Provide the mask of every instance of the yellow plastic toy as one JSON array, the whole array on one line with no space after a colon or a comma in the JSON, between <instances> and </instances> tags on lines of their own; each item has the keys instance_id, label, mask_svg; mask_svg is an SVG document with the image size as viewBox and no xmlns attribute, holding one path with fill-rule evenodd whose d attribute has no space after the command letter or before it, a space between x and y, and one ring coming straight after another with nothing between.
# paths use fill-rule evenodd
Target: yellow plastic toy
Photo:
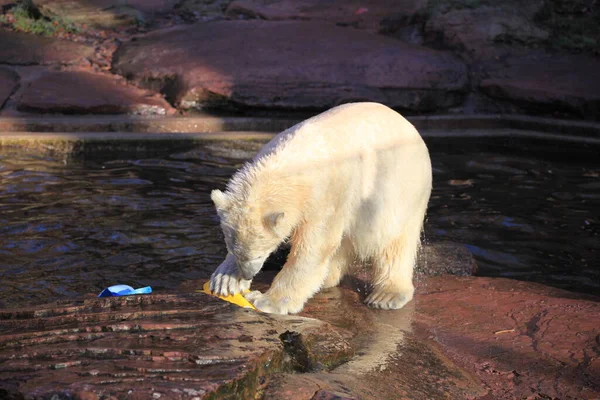
<instances>
[{"instance_id":1,"label":"yellow plastic toy","mask_svg":"<svg viewBox=\"0 0 600 400\"><path fill-rule=\"evenodd\" d=\"M210 282L206 282L203 286L203 290L201 292L211 295L216 296L221 299L244 308L250 308L256 310L256 309L249 301L245 299L241 293L233 295L223 296L218 296L214 294L210 291ZM249 293L249 290L244 291Z\"/></svg>"}]
</instances>

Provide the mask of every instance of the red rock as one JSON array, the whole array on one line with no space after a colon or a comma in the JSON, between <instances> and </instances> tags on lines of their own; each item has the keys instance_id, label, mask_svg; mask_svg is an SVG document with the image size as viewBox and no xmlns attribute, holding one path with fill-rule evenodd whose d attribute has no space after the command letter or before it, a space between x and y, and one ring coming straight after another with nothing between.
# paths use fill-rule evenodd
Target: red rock
<instances>
[{"instance_id":1,"label":"red rock","mask_svg":"<svg viewBox=\"0 0 600 400\"><path fill-rule=\"evenodd\" d=\"M600 355L596 350L600 327L600 303L597 297L569 292L537 284L506 279L441 276L418 279L415 300L401 310L388 312L367 309L360 301L366 296L360 284L330 289L310 300L302 315L331 322L335 326L354 326L357 352L351 360L327 373L302 374L305 387L350 394L350 397L365 398L426 399L463 398L485 399L546 398L597 399L600 395ZM284 393L294 393L300 382L284 375L265 391L273 398ZM303 394L292 399L307 399Z\"/></svg>"},{"instance_id":2,"label":"red rock","mask_svg":"<svg viewBox=\"0 0 600 400\"><path fill-rule=\"evenodd\" d=\"M477 265L474 257L464 246L450 242L442 242L423 245L419 254L418 262L416 271L418 275L434 276L447 274L461 276L470 276L476 274L477 270Z\"/></svg>"},{"instance_id":3,"label":"red rock","mask_svg":"<svg viewBox=\"0 0 600 400\"><path fill-rule=\"evenodd\" d=\"M502 61L495 61L489 64L485 70L487 76L480 82L480 87L483 92L494 98L504 100L520 106L529 111L537 113L560 115L564 113L572 114L589 119L600 120L600 81L597 77L597 73L600 69L600 58L584 55L554 54L539 52L530 52L527 56L519 57L510 57Z\"/></svg>"},{"instance_id":4,"label":"red rock","mask_svg":"<svg viewBox=\"0 0 600 400\"><path fill-rule=\"evenodd\" d=\"M536 284L505 279L446 277L428 278L421 286L416 297L415 324L428 335L432 335L444 351L459 365L475 374L483 383L494 399L526 398L531 395L540 398L562 398L592 399L600 397L600 356L596 350L597 338L600 333L600 303L597 298L573 293Z\"/></svg>"},{"instance_id":5,"label":"red rock","mask_svg":"<svg viewBox=\"0 0 600 400\"><path fill-rule=\"evenodd\" d=\"M446 13L439 13L431 17L425 25L425 36L436 41L446 48L452 48L460 51L464 51L470 56L476 59L489 59L499 53L498 42L526 44L530 45L543 43L549 36L548 32L535 25L533 21L522 12L521 7L516 7L504 9L500 7L479 7L481 8L453 10Z\"/></svg>"},{"instance_id":6,"label":"red rock","mask_svg":"<svg viewBox=\"0 0 600 400\"><path fill-rule=\"evenodd\" d=\"M461 102L467 87L467 71L465 65L451 54L409 44L383 36L317 22L282 21L274 22L252 20L248 21L219 21L192 25L165 31L158 31L120 46L113 59L113 70L133 81L160 90L182 108L231 106L298 109L324 109L344 102L360 100L373 100L395 107L415 111L426 111L448 108Z\"/></svg>"},{"instance_id":7,"label":"red rock","mask_svg":"<svg viewBox=\"0 0 600 400\"><path fill-rule=\"evenodd\" d=\"M384 0L331 0L326 2L319 0L282 0L278 1L262 0L236 0L231 3L227 9L227 15L234 18L240 16L273 20L304 20L325 21L342 25L348 25L357 28L377 32L383 20L391 15L409 17L423 9L427 5L425 0L414 0L395 2Z\"/></svg>"},{"instance_id":8,"label":"red rock","mask_svg":"<svg viewBox=\"0 0 600 400\"><path fill-rule=\"evenodd\" d=\"M114 2L114 0L86 0L85 2L77 0L36 0L36 3L45 15L59 15L63 18L67 19L71 22L89 27L100 29L106 29L125 28L134 26L139 23L149 22L158 14L164 14L171 11L177 2L177 0L131 0Z\"/></svg>"},{"instance_id":9,"label":"red rock","mask_svg":"<svg viewBox=\"0 0 600 400\"><path fill-rule=\"evenodd\" d=\"M93 55L93 48L85 45L69 41L45 37L24 33L0 30L0 63L14 65L61 64L75 64Z\"/></svg>"},{"instance_id":10,"label":"red rock","mask_svg":"<svg viewBox=\"0 0 600 400\"><path fill-rule=\"evenodd\" d=\"M170 114L174 111L165 100L148 92L120 82L113 76L80 71L64 71L62 72L50 72L41 76L24 89L17 105L18 110L31 112L77 114L128 114L161 115Z\"/></svg>"},{"instance_id":11,"label":"red rock","mask_svg":"<svg viewBox=\"0 0 600 400\"><path fill-rule=\"evenodd\" d=\"M356 400L354 399L356 398L347 396L338 392L335 392L327 390L320 390L316 392L312 398L312 400Z\"/></svg>"},{"instance_id":12,"label":"red rock","mask_svg":"<svg viewBox=\"0 0 600 400\"><path fill-rule=\"evenodd\" d=\"M321 387L328 386L324 381L316 381L312 375L306 376L308 374L279 374L271 378L263 396L263 400L310 400Z\"/></svg>"},{"instance_id":13,"label":"red rock","mask_svg":"<svg viewBox=\"0 0 600 400\"><path fill-rule=\"evenodd\" d=\"M287 331L295 331L309 344L315 331L322 346L327 346L327 342L340 340L339 334L326 323L301 317L278 317L239 308L214 297L200 294L119 297L67 302L45 308L10 310L0 310L0 395L30 398L77 398L89 400L98 398L165 399L224 398L253 398L271 374L288 368L289 359L284 352L280 335ZM251 344L236 340L242 334L253 337Z\"/></svg>"},{"instance_id":14,"label":"red rock","mask_svg":"<svg viewBox=\"0 0 600 400\"><path fill-rule=\"evenodd\" d=\"M446 357L429 338L412 334L412 324L419 319L415 315L415 303L410 303L404 309L395 311L381 311L368 309L361 301L365 296L360 286L355 286L353 291L346 286L326 290L309 301L302 315L329 321L332 325L347 327L356 333L351 342L356 344L354 358L330 371L303 373L300 378L294 375L279 376L265 387L265 399L309 400L317 393L325 398L390 399L455 399L478 398L487 393L479 381Z\"/></svg>"},{"instance_id":15,"label":"red rock","mask_svg":"<svg viewBox=\"0 0 600 400\"><path fill-rule=\"evenodd\" d=\"M19 84L19 75L14 71L10 69L0 67L0 110L8 98L14 93L17 88Z\"/></svg>"}]
</instances>

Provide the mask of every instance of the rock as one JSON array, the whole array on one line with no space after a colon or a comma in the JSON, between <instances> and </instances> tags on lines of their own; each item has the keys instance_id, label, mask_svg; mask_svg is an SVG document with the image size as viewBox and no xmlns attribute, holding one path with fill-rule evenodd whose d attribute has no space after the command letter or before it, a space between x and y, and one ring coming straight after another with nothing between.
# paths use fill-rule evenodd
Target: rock
<instances>
[{"instance_id":1,"label":"rock","mask_svg":"<svg viewBox=\"0 0 600 400\"><path fill-rule=\"evenodd\" d=\"M326 373L305 373L298 378L288 375L276 377L265 389L265 399L285 398L296 399L310 399L306 392L321 390L347 393L348 397L364 398L427 399L461 399L465 398L506 400L518 398L561 398L594 399L600 396L600 355L596 350L600 327L597 322L600 317L600 303L598 297L573 293L532 283L500 278L437 276L418 280L415 299L399 311L368 310L361 302L365 295L357 286L344 285L320 293L310 300L302 315L329 322L335 326L351 326L359 330L351 343L357 343L355 356L346 363Z\"/></svg>"},{"instance_id":2,"label":"rock","mask_svg":"<svg viewBox=\"0 0 600 400\"><path fill-rule=\"evenodd\" d=\"M93 48L85 45L69 41L33 35L24 33L0 30L0 64L19 65L75 64L93 55Z\"/></svg>"},{"instance_id":3,"label":"rock","mask_svg":"<svg viewBox=\"0 0 600 400\"><path fill-rule=\"evenodd\" d=\"M497 48L500 43L509 44L528 45L541 44L548 38L549 33L535 25L531 19L520 13L518 8L506 9L487 7L482 7L474 9L466 9L454 10L432 16L425 25L425 36L429 42L433 42L440 46L466 52L471 57L478 59L487 59L492 58L502 50Z\"/></svg>"},{"instance_id":4,"label":"rock","mask_svg":"<svg viewBox=\"0 0 600 400\"><path fill-rule=\"evenodd\" d=\"M445 275L447 274L461 276L469 276L474 275L477 271L477 265L474 256L469 252L465 246L449 242L439 243L427 244L422 247L418 257L419 257L416 274L430 276Z\"/></svg>"},{"instance_id":5,"label":"rock","mask_svg":"<svg viewBox=\"0 0 600 400\"><path fill-rule=\"evenodd\" d=\"M311 400L356 400L356 398L347 396L346 395L341 393L328 390L318 390L314 395Z\"/></svg>"},{"instance_id":6,"label":"rock","mask_svg":"<svg viewBox=\"0 0 600 400\"><path fill-rule=\"evenodd\" d=\"M63 303L34 309L0 310L0 394L40 398L72 398L73 394L84 394L83 398L157 398L164 399L235 398L251 398L267 381L270 374L285 370L290 361L279 336L287 332L293 332L309 343L313 332L319 332L320 346L347 346L331 326L317 320L299 317L278 317L243 309L204 294L170 295L147 296L116 297Z\"/></svg>"},{"instance_id":7,"label":"rock","mask_svg":"<svg viewBox=\"0 0 600 400\"><path fill-rule=\"evenodd\" d=\"M174 111L165 100L157 96L153 96L147 92L120 82L113 76L81 71L62 71L60 72L49 72L41 76L25 87L17 105L19 111L47 113L86 114L127 114L160 115L170 114Z\"/></svg>"},{"instance_id":8,"label":"rock","mask_svg":"<svg viewBox=\"0 0 600 400\"><path fill-rule=\"evenodd\" d=\"M430 277L417 288L415 323L424 335L431 335L451 359L473 373L482 381L489 392L489 398L500 399L529 398L566 398L591 399L600 397L600 356L596 350L600 329L600 303L597 297L581 295L532 283L497 278L451 277Z\"/></svg>"},{"instance_id":9,"label":"rock","mask_svg":"<svg viewBox=\"0 0 600 400\"><path fill-rule=\"evenodd\" d=\"M6 101L15 91L18 87L20 78L16 72L11 69L0 67L0 108L1 110Z\"/></svg>"},{"instance_id":10,"label":"rock","mask_svg":"<svg viewBox=\"0 0 600 400\"><path fill-rule=\"evenodd\" d=\"M281 21L273 22L252 20L248 21L217 21L192 25L166 31L159 31L120 46L113 59L113 70L133 81L161 91L173 102L183 108L222 107L254 107L283 109L325 109L341 103L360 100L372 100L413 112L441 110L461 103L467 88L467 71L464 64L451 54L409 44L389 38L318 22Z\"/></svg>"},{"instance_id":11,"label":"rock","mask_svg":"<svg viewBox=\"0 0 600 400\"><path fill-rule=\"evenodd\" d=\"M264 399L275 399L312 400L315 392L322 391L321 395L352 399L449 399L478 398L485 394L478 380L443 355L427 337L417 336L411 331L418 304L416 300L400 310L383 312L367 308L363 303L365 293L360 286L349 286L344 282L341 287L327 289L310 300L301 315L327 321L337 327L347 327L355 333L351 342L356 344L354 356L347 362L327 372L311 372L300 375L278 376L267 385L264 394Z\"/></svg>"},{"instance_id":12,"label":"rock","mask_svg":"<svg viewBox=\"0 0 600 400\"><path fill-rule=\"evenodd\" d=\"M196 20L200 17L204 20L220 19L224 18L226 10L232 0L178 0L176 8L177 10L185 19L186 15L190 20ZM145 0L138 0L143 1Z\"/></svg>"},{"instance_id":13,"label":"rock","mask_svg":"<svg viewBox=\"0 0 600 400\"><path fill-rule=\"evenodd\" d=\"M379 31L383 22L392 15L396 18L400 16L409 17L425 7L426 0L413 0L398 2L391 2L384 0L323 1L317 0L303 0L299 1L289 0L274 1L270 0L236 0L231 3L227 9L227 16L234 18L243 17L258 18L268 20L306 20L325 21L343 26L349 26L374 32Z\"/></svg>"},{"instance_id":14,"label":"rock","mask_svg":"<svg viewBox=\"0 0 600 400\"><path fill-rule=\"evenodd\" d=\"M558 116L568 114L593 120L600 120L600 82L597 78L597 73L600 69L600 58L586 55L560 54L553 54L537 51L522 57L509 57L504 60L492 62L484 67L485 75L480 84L481 91L494 98L510 102L519 106L529 112L547 114Z\"/></svg>"},{"instance_id":15,"label":"rock","mask_svg":"<svg viewBox=\"0 0 600 400\"><path fill-rule=\"evenodd\" d=\"M77 24L84 24L90 27L98 29L111 29L134 26L139 23L143 23L150 22L156 14L163 14L171 11L177 2L176 0L122 0L118 1L110 0L88 0L84 2L76 0L36 0L36 3L45 15L57 15L70 21Z\"/></svg>"}]
</instances>

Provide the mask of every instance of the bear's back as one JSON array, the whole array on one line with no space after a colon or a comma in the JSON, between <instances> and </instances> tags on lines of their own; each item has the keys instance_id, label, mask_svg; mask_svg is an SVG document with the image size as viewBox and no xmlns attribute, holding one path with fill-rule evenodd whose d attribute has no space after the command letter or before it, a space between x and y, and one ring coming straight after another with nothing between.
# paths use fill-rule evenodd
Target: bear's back
<instances>
[{"instance_id":1,"label":"bear's back","mask_svg":"<svg viewBox=\"0 0 600 400\"><path fill-rule=\"evenodd\" d=\"M273 158L273 162L280 164L286 161L291 162L298 162L331 158L365 151L369 149L383 148L397 145L403 142L415 141L422 142L421 138L414 126L398 113L382 104L370 102L343 104L302 122L278 134L260 150L254 160Z\"/></svg>"}]
</instances>

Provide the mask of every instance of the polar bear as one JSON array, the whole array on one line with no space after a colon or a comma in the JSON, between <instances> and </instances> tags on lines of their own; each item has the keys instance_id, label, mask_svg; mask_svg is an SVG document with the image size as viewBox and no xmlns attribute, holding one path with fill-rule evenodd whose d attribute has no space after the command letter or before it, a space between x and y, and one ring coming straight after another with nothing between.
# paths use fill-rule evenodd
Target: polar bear
<instances>
[{"instance_id":1,"label":"polar bear","mask_svg":"<svg viewBox=\"0 0 600 400\"><path fill-rule=\"evenodd\" d=\"M266 292L251 291L244 296L259 310L269 313L285 314L301 312L306 301L321 289L335 286L357 261L366 263L372 267L372 291L365 301L371 307L383 309L399 309L413 298L413 269L427 206L432 188L432 171L428 149L414 126L396 112L381 104L365 102L340 105L298 124L278 134L258 152L254 159L235 173L228 183L225 192L213 189L211 196L220 219L228 254L211 278L210 287L213 294L228 295L246 291L267 258L283 241L290 241L291 248L287 261Z\"/></svg>"}]
</instances>

